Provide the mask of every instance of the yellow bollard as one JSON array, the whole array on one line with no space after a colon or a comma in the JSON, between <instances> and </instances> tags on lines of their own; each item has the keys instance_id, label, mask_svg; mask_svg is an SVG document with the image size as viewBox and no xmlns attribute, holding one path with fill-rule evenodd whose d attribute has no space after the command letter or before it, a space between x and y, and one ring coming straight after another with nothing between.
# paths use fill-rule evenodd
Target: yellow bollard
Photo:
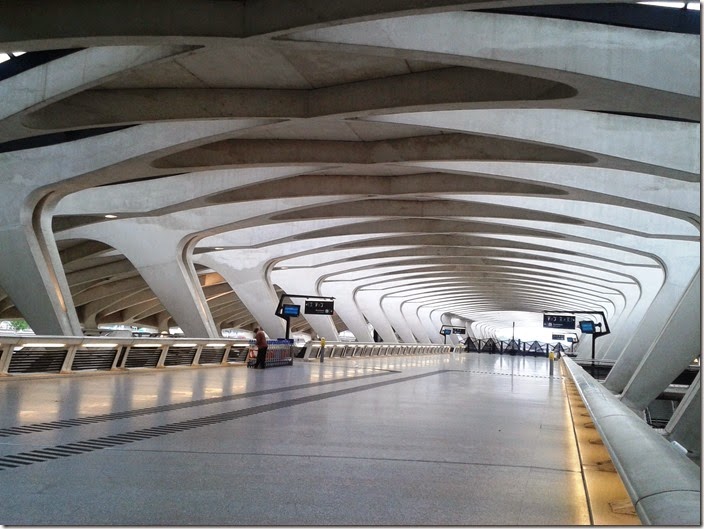
<instances>
[{"instance_id":1,"label":"yellow bollard","mask_svg":"<svg viewBox=\"0 0 704 529\"><path fill-rule=\"evenodd\" d=\"M554 367L554 360L555 356L554 351L550 351L548 356L550 364L549 365L549 375L553 377Z\"/></svg>"},{"instance_id":2,"label":"yellow bollard","mask_svg":"<svg viewBox=\"0 0 704 529\"><path fill-rule=\"evenodd\" d=\"M324 361L324 356L326 340L323 336L320 341L321 343L320 358L320 362L323 363Z\"/></svg>"}]
</instances>

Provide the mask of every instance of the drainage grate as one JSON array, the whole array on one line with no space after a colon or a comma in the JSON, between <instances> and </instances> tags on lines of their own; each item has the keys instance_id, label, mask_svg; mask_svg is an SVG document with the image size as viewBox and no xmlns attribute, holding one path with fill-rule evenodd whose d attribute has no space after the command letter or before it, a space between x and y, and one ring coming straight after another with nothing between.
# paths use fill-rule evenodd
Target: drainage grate
<instances>
[{"instance_id":1,"label":"drainage grate","mask_svg":"<svg viewBox=\"0 0 704 529\"><path fill-rule=\"evenodd\" d=\"M149 439L224 422L257 414L359 392L436 375L445 371L441 370L397 379L384 381L361 386L333 391L326 393L290 399L274 403L255 406L247 408L184 421L167 425L152 427L130 432L70 443L49 448L0 457L0 470L14 468L57 459L57 456L66 457Z\"/></svg>"}]
</instances>

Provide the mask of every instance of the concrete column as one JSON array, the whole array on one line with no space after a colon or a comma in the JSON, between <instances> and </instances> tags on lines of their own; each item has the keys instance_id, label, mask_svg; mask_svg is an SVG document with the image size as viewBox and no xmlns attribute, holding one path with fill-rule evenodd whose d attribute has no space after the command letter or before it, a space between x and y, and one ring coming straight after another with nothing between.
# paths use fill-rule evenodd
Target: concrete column
<instances>
[{"instance_id":1,"label":"concrete column","mask_svg":"<svg viewBox=\"0 0 704 529\"><path fill-rule=\"evenodd\" d=\"M419 304L417 303L405 301L401 305L401 311L409 325L416 339L420 343L433 343L429 336L418 315Z\"/></svg>"},{"instance_id":2,"label":"concrete column","mask_svg":"<svg viewBox=\"0 0 704 529\"><path fill-rule=\"evenodd\" d=\"M23 208L25 201L22 195L14 196L15 200L6 200L13 198L11 192L1 201L4 220L0 229L0 284L36 334L78 336L83 334L73 303L51 228L51 213L44 210L41 204L35 207L31 202Z\"/></svg>"},{"instance_id":3,"label":"concrete column","mask_svg":"<svg viewBox=\"0 0 704 529\"><path fill-rule=\"evenodd\" d=\"M418 310L418 316L426 331L431 343L439 344L443 344L443 338L439 335L440 323L434 321L432 315L436 310L431 306L421 306Z\"/></svg>"},{"instance_id":4,"label":"concrete column","mask_svg":"<svg viewBox=\"0 0 704 529\"><path fill-rule=\"evenodd\" d=\"M400 337L403 343L416 343L416 339L401 309L404 299L400 297L384 296L381 300L381 306L389 321Z\"/></svg>"},{"instance_id":5,"label":"concrete column","mask_svg":"<svg viewBox=\"0 0 704 529\"><path fill-rule=\"evenodd\" d=\"M320 290L322 295L336 297L335 311L355 337L360 342L373 342L373 336L369 329L366 319L360 310L354 296L356 289L355 283L344 281L326 281L321 284Z\"/></svg>"},{"instance_id":6,"label":"concrete column","mask_svg":"<svg viewBox=\"0 0 704 529\"><path fill-rule=\"evenodd\" d=\"M684 356L689 355L687 362L693 358L691 353L693 334L693 329L685 330L684 326L673 319L673 313L686 295L690 303L695 300L697 305L682 306L676 318L683 322L692 320L693 311L699 308L699 291L692 291L692 285L699 282L699 267L691 267L691 262L683 262L679 264L674 263L663 286L658 293L649 310L635 331L632 338L604 382L605 387L615 393L621 393L638 369L644 357L652 353L656 359L662 354L670 354L678 344L685 346ZM663 341L665 336L670 340L665 351L658 353L653 351L653 345L663 337L662 346L667 342ZM672 329L680 329L684 334L679 336L670 332L663 336L663 330L672 323ZM698 332L701 323L697 317L694 327ZM634 397L640 403L641 397ZM649 401L642 405L647 406ZM696 343L698 348L699 339ZM669 384L671 378L665 385Z\"/></svg>"},{"instance_id":7,"label":"concrete column","mask_svg":"<svg viewBox=\"0 0 704 529\"><path fill-rule=\"evenodd\" d=\"M667 436L670 440L675 441L684 447L695 456L699 457L701 453L701 375L699 372L665 428Z\"/></svg>"},{"instance_id":8,"label":"concrete column","mask_svg":"<svg viewBox=\"0 0 704 529\"><path fill-rule=\"evenodd\" d=\"M398 339L381 305L379 297L379 291L373 290L358 290L355 295L355 299L360 309L376 331L386 343L399 343Z\"/></svg>"},{"instance_id":9,"label":"concrete column","mask_svg":"<svg viewBox=\"0 0 704 529\"><path fill-rule=\"evenodd\" d=\"M653 342L623 390L621 398L626 405L638 411L645 409L701 352L701 290L700 271L697 271L684 294L672 313L661 333Z\"/></svg>"},{"instance_id":10,"label":"concrete column","mask_svg":"<svg viewBox=\"0 0 704 529\"><path fill-rule=\"evenodd\" d=\"M198 256L200 262L210 267L221 275L233 289L242 302L270 338L283 338L285 334L285 321L274 314L278 303L278 298L267 276L266 265L267 257L265 252L258 253L253 249L248 251L249 258L246 262L239 251L226 251L209 254L202 254Z\"/></svg>"},{"instance_id":11,"label":"concrete column","mask_svg":"<svg viewBox=\"0 0 704 529\"><path fill-rule=\"evenodd\" d=\"M161 303L182 330L186 336L218 338L220 335L213 321L196 273L189 257L183 230L172 228L167 221L163 223L144 219L118 219L106 223L102 226L90 226L83 229L86 235L102 241L120 251L135 267Z\"/></svg>"},{"instance_id":12,"label":"concrete column","mask_svg":"<svg viewBox=\"0 0 704 529\"><path fill-rule=\"evenodd\" d=\"M633 338L644 317L649 311L660 290L657 286L665 284L666 279L664 271L660 269L648 269L639 271L637 277L642 287L635 286L628 288L629 295L638 300L635 305L618 323L609 321L613 333L597 340L597 348L598 358L606 360L617 360ZM604 340L601 344L598 340Z\"/></svg>"},{"instance_id":13,"label":"concrete column","mask_svg":"<svg viewBox=\"0 0 704 529\"><path fill-rule=\"evenodd\" d=\"M272 284L278 285L284 292L294 294L310 295L315 296L320 295L318 288L318 278L314 271L310 269L290 269L288 270L274 270L271 274L271 280ZM301 314L310 324L312 328L318 336L325 337L327 341L339 341L339 335L331 317L323 315L306 315L302 306ZM303 304L304 299L293 299L292 301L297 304ZM337 311L338 303L335 303L335 310Z\"/></svg>"},{"instance_id":14,"label":"concrete column","mask_svg":"<svg viewBox=\"0 0 704 529\"><path fill-rule=\"evenodd\" d=\"M233 128L232 121L199 124L173 123L133 127L128 135L121 131L72 142L69 149L63 144L0 154L0 175L8 175L0 194L0 233L1 259L0 285L8 294L35 332L41 334L82 335L51 228L52 217L56 202L62 197L52 189L64 180L74 179L71 184L61 187L62 194L93 185L98 185L111 180L106 176L90 176L95 172L144 155L150 152L220 134Z\"/></svg>"}]
</instances>

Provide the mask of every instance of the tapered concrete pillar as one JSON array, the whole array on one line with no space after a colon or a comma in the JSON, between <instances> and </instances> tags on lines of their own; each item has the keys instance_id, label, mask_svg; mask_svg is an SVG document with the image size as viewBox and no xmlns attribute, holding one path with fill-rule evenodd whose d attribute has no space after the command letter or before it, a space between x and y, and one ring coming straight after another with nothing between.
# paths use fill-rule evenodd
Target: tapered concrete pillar
<instances>
[{"instance_id":1,"label":"tapered concrete pillar","mask_svg":"<svg viewBox=\"0 0 704 529\"><path fill-rule=\"evenodd\" d=\"M373 342L373 336L369 329L368 323L358 306L354 296L356 289L356 284L344 281L324 281L321 286L321 295L335 297L336 301L335 310L338 315L347 326L349 331L353 333L358 342Z\"/></svg>"},{"instance_id":2,"label":"tapered concrete pillar","mask_svg":"<svg viewBox=\"0 0 704 529\"><path fill-rule=\"evenodd\" d=\"M398 343L399 341L381 305L380 296L380 292L376 290L361 290L356 291L355 298L360 309L384 342L389 343Z\"/></svg>"},{"instance_id":3,"label":"tapered concrete pillar","mask_svg":"<svg viewBox=\"0 0 704 529\"><path fill-rule=\"evenodd\" d=\"M678 443L687 449L694 456L701 457L701 374L699 372L665 428L669 439Z\"/></svg>"},{"instance_id":4,"label":"tapered concrete pillar","mask_svg":"<svg viewBox=\"0 0 704 529\"><path fill-rule=\"evenodd\" d=\"M674 344L683 344L686 348L683 356L689 356L688 362L693 358L691 351L693 334L691 329L687 330L676 320L687 321L692 320L692 316L699 307L699 291L693 292L692 285L699 282L699 267L692 267L691 259L687 259L678 265L674 263L665 283L658 293L648 311L635 331L632 338L604 382L606 388L615 393L621 393L629 382L645 357L653 353L655 359L660 355L652 352L654 344L664 338L673 340L661 354L669 354ZM685 296L691 301L696 301L696 306L681 306L677 318L673 320L673 315ZM684 333L680 337L669 332L662 334L669 325L673 325L672 329L679 328ZM698 318L694 324L695 333L699 331L700 322ZM634 397L637 402L641 402L641 397ZM667 343L662 341L662 346Z\"/></svg>"},{"instance_id":5,"label":"tapered concrete pillar","mask_svg":"<svg viewBox=\"0 0 704 529\"><path fill-rule=\"evenodd\" d=\"M197 255L198 262L210 267L221 275L226 280L266 334L272 339L285 337L285 321L274 314L278 303L278 298L266 273L266 262L268 258L266 252L248 251L248 261L244 262L242 251L234 250Z\"/></svg>"},{"instance_id":6,"label":"tapered concrete pillar","mask_svg":"<svg viewBox=\"0 0 704 529\"><path fill-rule=\"evenodd\" d=\"M189 252L186 248L185 230L173 227L167 222L161 223L155 220L133 219L118 219L98 225L92 225L75 229L86 237L101 241L117 249L133 264L156 297L182 330L186 336L215 338L220 336L212 318L195 270L189 258Z\"/></svg>"},{"instance_id":7,"label":"tapered concrete pillar","mask_svg":"<svg viewBox=\"0 0 704 529\"><path fill-rule=\"evenodd\" d=\"M616 360L625 349L656 296L658 291L655 287L664 283L665 279L664 270L657 268L638 270L635 276L641 286L646 284L647 288L642 288L638 285L620 285L619 287L625 297L630 300L638 300L632 305L628 306L617 320L609 320L609 324L612 330L611 334L598 339L599 358L606 360Z\"/></svg>"},{"instance_id":8,"label":"tapered concrete pillar","mask_svg":"<svg viewBox=\"0 0 704 529\"><path fill-rule=\"evenodd\" d=\"M40 208L34 217L39 221L34 224L30 218L22 225L3 225L0 230L0 284L36 334L78 336L83 334L74 306L58 252L50 228L45 225L50 222L51 216L42 219L43 215ZM8 208L3 213L8 214Z\"/></svg>"},{"instance_id":9,"label":"tapered concrete pillar","mask_svg":"<svg viewBox=\"0 0 704 529\"><path fill-rule=\"evenodd\" d=\"M701 290L700 271L698 271L674 310L661 333L654 341L634 372L622 393L621 400L631 408L639 411L644 409L701 353Z\"/></svg>"},{"instance_id":10,"label":"tapered concrete pillar","mask_svg":"<svg viewBox=\"0 0 704 529\"><path fill-rule=\"evenodd\" d=\"M413 332L401 310L401 307L404 300L399 297L385 296L381 301L381 306L389 321L398 334L403 343L416 343L416 339Z\"/></svg>"},{"instance_id":11,"label":"tapered concrete pillar","mask_svg":"<svg viewBox=\"0 0 704 529\"><path fill-rule=\"evenodd\" d=\"M274 270L271 274L271 280L272 284L278 285L283 291L289 294L295 294L316 296L321 295L318 290L318 278L311 269L294 269L292 270ZM326 338L327 341L339 341L339 336L334 324L331 316L322 315L304 314L304 308L302 305L301 310L301 317L305 318L318 336ZM295 304L303 305L305 300L302 298L296 298L292 300ZM337 310L337 303L334 308Z\"/></svg>"},{"instance_id":12,"label":"tapered concrete pillar","mask_svg":"<svg viewBox=\"0 0 704 529\"><path fill-rule=\"evenodd\" d=\"M443 340L439 333L441 324L439 321L439 315L437 321L433 318L433 314L438 313L434 307L425 305L427 306L421 306L418 310L418 316L426 331L431 343L442 344Z\"/></svg>"},{"instance_id":13,"label":"tapered concrete pillar","mask_svg":"<svg viewBox=\"0 0 704 529\"><path fill-rule=\"evenodd\" d=\"M416 339L420 343L433 343L429 336L418 315L419 304L407 301L401 304L401 311L409 325Z\"/></svg>"}]
</instances>

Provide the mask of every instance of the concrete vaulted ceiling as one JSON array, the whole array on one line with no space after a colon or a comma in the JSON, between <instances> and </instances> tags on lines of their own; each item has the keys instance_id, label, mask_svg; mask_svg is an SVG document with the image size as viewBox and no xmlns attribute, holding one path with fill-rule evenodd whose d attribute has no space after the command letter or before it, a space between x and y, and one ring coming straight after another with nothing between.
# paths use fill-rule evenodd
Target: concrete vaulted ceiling
<instances>
[{"instance_id":1,"label":"concrete vaulted ceiling","mask_svg":"<svg viewBox=\"0 0 704 529\"><path fill-rule=\"evenodd\" d=\"M93 2L76 0L44 3L40 12L21 1L0 5L0 50L28 52L0 65L0 319L24 317L39 334L76 334L104 323L181 327L188 336L218 336L223 328L263 325L271 337L283 336L284 322L273 315L280 293L336 297L335 317L311 316L293 321L293 330L334 338L350 329L360 341L372 340L370 324L385 341L438 342L440 324L466 327L470 334L483 339L514 323L541 326L543 311L604 312L613 331L603 342L601 356L616 357L644 324L656 337L700 268L700 36L683 28L657 27L664 8L626 3L555 4L549 14L527 2L378 1L234 1Z\"/></svg>"}]
</instances>

